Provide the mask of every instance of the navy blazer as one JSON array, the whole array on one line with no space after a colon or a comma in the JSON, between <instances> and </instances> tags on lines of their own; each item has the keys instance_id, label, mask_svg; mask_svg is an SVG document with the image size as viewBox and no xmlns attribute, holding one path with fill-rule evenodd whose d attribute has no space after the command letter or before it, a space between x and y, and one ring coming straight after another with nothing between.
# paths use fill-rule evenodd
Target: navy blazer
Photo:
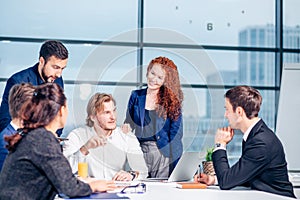
<instances>
[{"instance_id":1,"label":"navy blazer","mask_svg":"<svg viewBox=\"0 0 300 200\"><path fill-rule=\"evenodd\" d=\"M16 131L10 123L9 123L5 129L3 129L3 130L0 134L0 173L5 159L8 153L8 151L5 146L6 144L6 142L4 140L4 136L14 135L12 134L16 133Z\"/></svg>"},{"instance_id":2,"label":"navy blazer","mask_svg":"<svg viewBox=\"0 0 300 200\"><path fill-rule=\"evenodd\" d=\"M3 95L0 110L0 131L1 131L10 123L11 119L9 112L8 98L10 89L16 84L25 83L30 83L35 86L43 84L44 82L41 78L39 73L38 70L38 63L33 66L21 71L14 74L8 79ZM64 87L63 81L62 77L58 78L54 82L61 86L63 89Z\"/></svg>"},{"instance_id":3,"label":"navy blazer","mask_svg":"<svg viewBox=\"0 0 300 200\"><path fill-rule=\"evenodd\" d=\"M225 150L218 150L213 153L213 162L219 185L221 189L230 189L237 186L247 186L257 190L263 191L295 198L293 191L293 187L288 178L287 165L283 147L280 141L273 131L269 129L262 119L252 128L246 142L243 142L242 153L241 157L236 164L235 164L230 168Z\"/></svg>"},{"instance_id":4,"label":"navy blazer","mask_svg":"<svg viewBox=\"0 0 300 200\"><path fill-rule=\"evenodd\" d=\"M183 130L182 113L177 120L172 120L168 117L165 121L162 117L156 118L156 128L157 132L155 133L156 141L158 147L161 152L165 157L169 157L174 162L172 166L170 171L172 171L182 154L183 150L182 139L183 134ZM138 139L142 137L144 126L145 109L147 88L144 89L132 91L128 104L126 115L125 123L129 123L132 129L135 130L135 133Z\"/></svg>"}]
</instances>

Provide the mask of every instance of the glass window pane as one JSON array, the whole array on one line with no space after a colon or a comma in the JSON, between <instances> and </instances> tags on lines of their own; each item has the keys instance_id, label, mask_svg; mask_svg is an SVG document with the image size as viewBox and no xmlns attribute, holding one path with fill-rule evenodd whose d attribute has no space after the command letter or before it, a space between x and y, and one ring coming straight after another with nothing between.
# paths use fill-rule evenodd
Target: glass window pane
<instances>
[{"instance_id":1,"label":"glass window pane","mask_svg":"<svg viewBox=\"0 0 300 200\"><path fill-rule=\"evenodd\" d=\"M144 57L143 82L146 83L146 70L148 65L152 59L161 56L167 57L172 60L177 66L179 73L181 84L206 84L206 78L209 74L218 72L218 70L208 55L206 51L201 49L199 50L188 49L168 48L144 48ZM221 78L215 82L220 84Z\"/></svg>"},{"instance_id":2,"label":"glass window pane","mask_svg":"<svg viewBox=\"0 0 300 200\"><path fill-rule=\"evenodd\" d=\"M143 82L146 83L146 68L149 62L154 58L158 56L165 56L174 61L178 68L182 84L188 84L228 85L246 84L258 86L274 86L275 82L275 54L268 52L240 51L199 50L189 49L165 48L163 49L153 48L145 48L144 53L144 57Z\"/></svg>"},{"instance_id":3,"label":"glass window pane","mask_svg":"<svg viewBox=\"0 0 300 200\"><path fill-rule=\"evenodd\" d=\"M137 77L136 65L137 48L133 47L112 46L104 45L93 46L93 49L87 54L83 54L86 56L80 56L83 47L78 45L72 45L71 48L74 58L83 57L83 60L77 60L72 67L73 72L72 75L78 75L68 77L69 80L81 81L96 82L104 81L109 82L127 82L136 83Z\"/></svg>"},{"instance_id":4,"label":"glass window pane","mask_svg":"<svg viewBox=\"0 0 300 200\"><path fill-rule=\"evenodd\" d=\"M184 96L183 108L184 130L184 139L183 137L184 146L186 149L194 151L205 151L207 147L212 147L214 144L214 136L216 129L225 125L224 114L224 97L225 90L206 89L188 88L183 88Z\"/></svg>"},{"instance_id":5,"label":"glass window pane","mask_svg":"<svg viewBox=\"0 0 300 200\"><path fill-rule=\"evenodd\" d=\"M276 104L276 98L275 91L273 90L259 90L259 91L261 94L263 99L262 103L261 110L259 113L259 117L261 117L266 123L269 127L271 129L274 131L275 129L275 121L276 121L275 117L275 113L277 112L275 104Z\"/></svg>"},{"instance_id":6,"label":"glass window pane","mask_svg":"<svg viewBox=\"0 0 300 200\"><path fill-rule=\"evenodd\" d=\"M242 46L269 47L274 47L274 42L275 36L274 31L275 21L275 0L269 0L262 1L258 0L246 0L242 1L238 0L224 1L218 0L206 1L202 0L180 1L163 1L153 0L151 1L145 1L145 27L149 28L162 29L159 33L160 37L153 35L154 30L145 30L145 39L147 42L164 43L174 43L185 44L188 42L184 39L179 39L168 32L172 31L179 33L202 45L219 45ZM247 34L249 38L252 30L252 40L241 40L244 42L239 43L239 34ZM265 37L264 42L261 40L253 40L256 36ZM269 33L270 29L274 32Z\"/></svg>"},{"instance_id":7,"label":"glass window pane","mask_svg":"<svg viewBox=\"0 0 300 200\"><path fill-rule=\"evenodd\" d=\"M283 63L300 63L300 54L298 53L284 53L283 56Z\"/></svg>"},{"instance_id":8,"label":"glass window pane","mask_svg":"<svg viewBox=\"0 0 300 200\"><path fill-rule=\"evenodd\" d=\"M39 53L42 43L24 42L14 42L2 41L0 44L0 76L2 77L9 78L13 74L19 71L27 68L32 66L38 62L39 57ZM80 68L81 64L95 47L96 46L82 45L76 45L64 44L69 52L69 56L68 63L66 68L63 72L63 78L66 80L74 80L74 77L77 77L78 72Z\"/></svg>"},{"instance_id":9,"label":"glass window pane","mask_svg":"<svg viewBox=\"0 0 300 200\"><path fill-rule=\"evenodd\" d=\"M3 78L8 78L13 74L16 72L32 66L38 62L39 56L39 51L41 44L37 43L33 43L13 42L7 42L4 41L0 42L0 77Z\"/></svg>"},{"instance_id":10,"label":"glass window pane","mask_svg":"<svg viewBox=\"0 0 300 200\"><path fill-rule=\"evenodd\" d=\"M114 46L98 45L76 44L65 44L69 52L69 57L67 66L63 73L64 80L79 81L87 81L96 82L100 81L121 82L136 82L136 47L126 47ZM8 78L16 72L32 66L38 62L39 52L42 43L18 42L0 42L0 78Z\"/></svg>"},{"instance_id":11,"label":"glass window pane","mask_svg":"<svg viewBox=\"0 0 300 200\"><path fill-rule=\"evenodd\" d=\"M275 84L275 53L265 52L245 51L242 51L238 52L238 79L237 83L240 84L245 84L255 86L274 86Z\"/></svg>"},{"instance_id":12,"label":"glass window pane","mask_svg":"<svg viewBox=\"0 0 300 200\"><path fill-rule=\"evenodd\" d=\"M129 0L125 1L121 0L113 0L107 1L99 0L77 1L68 0L60 1L61 0L41 1L29 0L23 3L17 0L12 0L10 1L1 1L0 6L0 35L3 36L13 37L46 38L72 39L85 40L106 40L122 32L138 28L137 27L137 0ZM127 41L136 41L136 34L128 36Z\"/></svg>"},{"instance_id":13,"label":"glass window pane","mask_svg":"<svg viewBox=\"0 0 300 200\"><path fill-rule=\"evenodd\" d=\"M284 48L300 49L300 21L299 23L300 13L299 14L300 1L298 0L286 0L282 2L285 4L284 5L283 14L283 22L284 26L283 27L283 44Z\"/></svg>"}]
</instances>

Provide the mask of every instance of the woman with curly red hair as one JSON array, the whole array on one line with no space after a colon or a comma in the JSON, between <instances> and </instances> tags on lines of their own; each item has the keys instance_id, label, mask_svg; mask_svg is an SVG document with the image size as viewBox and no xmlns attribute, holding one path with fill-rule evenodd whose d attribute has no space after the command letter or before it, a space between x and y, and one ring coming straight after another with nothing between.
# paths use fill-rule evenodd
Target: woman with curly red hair
<instances>
[{"instance_id":1,"label":"woman with curly red hair","mask_svg":"<svg viewBox=\"0 0 300 200\"><path fill-rule=\"evenodd\" d=\"M125 124L128 123L134 131L140 143L149 172L149 178L167 178L173 170L182 154L183 149L182 142L183 129L182 114L182 110L183 94L180 86L180 82L177 67L172 60L165 57L157 57L150 62L147 69L147 88L138 90L134 90L131 94L129 101L126 115Z\"/></svg>"}]
</instances>

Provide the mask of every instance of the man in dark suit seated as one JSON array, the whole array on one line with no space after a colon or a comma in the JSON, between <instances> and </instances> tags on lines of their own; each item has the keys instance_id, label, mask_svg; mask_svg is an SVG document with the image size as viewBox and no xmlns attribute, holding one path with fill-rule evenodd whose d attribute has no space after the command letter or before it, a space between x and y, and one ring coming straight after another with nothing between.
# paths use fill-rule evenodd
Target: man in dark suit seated
<instances>
[{"instance_id":1,"label":"man in dark suit seated","mask_svg":"<svg viewBox=\"0 0 300 200\"><path fill-rule=\"evenodd\" d=\"M285 156L283 147L280 141L273 131L269 129L262 119L259 118L258 115L262 101L260 93L254 88L247 86L236 86L225 93L225 117L229 120L230 127L221 128L217 130L215 138L215 148L212 156L216 175L216 177L204 174L195 175L194 180L198 182L202 182L208 185L218 184L221 189L230 189L239 186L245 186L253 189L272 193L295 198L292 185L289 181ZM226 146L232 139L234 135L234 129L240 129L243 133L242 154L239 160L230 168L226 152Z\"/></svg>"}]
</instances>

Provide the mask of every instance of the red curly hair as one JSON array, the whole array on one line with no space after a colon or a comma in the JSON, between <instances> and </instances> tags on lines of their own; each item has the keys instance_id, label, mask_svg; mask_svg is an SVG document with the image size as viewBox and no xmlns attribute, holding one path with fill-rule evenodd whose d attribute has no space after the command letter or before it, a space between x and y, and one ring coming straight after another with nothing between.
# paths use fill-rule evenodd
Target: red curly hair
<instances>
[{"instance_id":1,"label":"red curly hair","mask_svg":"<svg viewBox=\"0 0 300 200\"><path fill-rule=\"evenodd\" d=\"M152 60L151 60L147 68L147 77L149 72L155 64L160 64L162 68L165 72L165 77L163 85L161 86L159 91L157 95L157 104L160 106L157 106L156 111L157 112L159 116L163 117L164 119L169 118L176 121L181 114L183 98L183 93L181 89L178 71L176 66L173 61L165 57L158 57Z\"/></svg>"}]
</instances>

